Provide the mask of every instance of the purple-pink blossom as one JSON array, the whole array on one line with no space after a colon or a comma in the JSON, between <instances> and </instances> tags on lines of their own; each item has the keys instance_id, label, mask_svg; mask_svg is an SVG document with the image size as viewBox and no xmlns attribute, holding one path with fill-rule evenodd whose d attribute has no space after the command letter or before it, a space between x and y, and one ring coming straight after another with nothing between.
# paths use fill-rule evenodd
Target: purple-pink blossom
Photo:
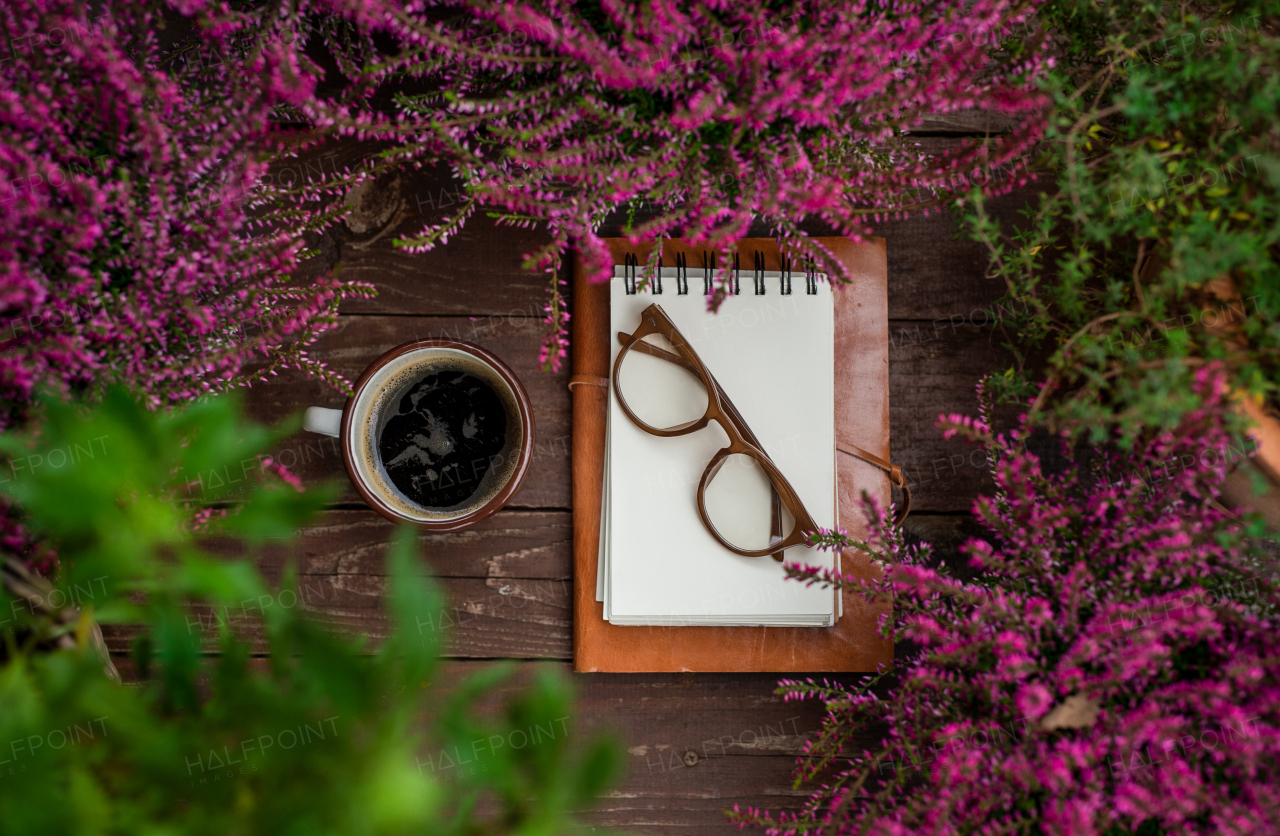
<instances>
[{"instance_id":1,"label":"purple-pink blossom","mask_svg":"<svg viewBox=\"0 0 1280 836\"><path fill-rule=\"evenodd\" d=\"M276 124L279 109L304 107L314 96L314 76L287 41L260 30L262 22L232 12L219 3L183 2L178 9L189 18L190 34L176 43L160 44L162 3L13 0L0 9L7 53L0 65L0 425L21 419L35 389L48 388L63 394L94 393L110 382L126 382L156 407L239 386L294 367L341 386L344 381L307 356L307 348L333 321L340 299L372 290L326 276L304 278L300 269L303 229L316 211L301 205L281 208L261 182L271 157L291 154L300 141Z\"/></svg>"},{"instance_id":2,"label":"purple-pink blossom","mask_svg":"<svg viewBox=\"0 0 1280 836\"><path fill-rule=\"evenodd\" d=\"M723 293L732 242L761 220L782 240L798 271L809 260L836 281L848 280L843 264L799 228L804 219L817 220L856 240L867 234L872 220L940 210L949 197L977 185L998 194L1028 180L1027 152L1041 135L1047 101L1035 86L1052 61L1033 36L1022 54L990 49L1007 32L1030 23L1036 0L915 0L887 5L866 0L808 0L788 5L671 0L583 5L553 0L483 4L460 0L427 3L368 0L357 16L399 46L396 54L350 55L364 85L409 81L424 93L398 95L396 113L335 119L339 132L388 141L401 158L446 160L467 188L468 200L450 217L427 221L398 242L414 252L445 243L481 205L492 207L504 224L545 227L551 242L528 257L529 267L552 273L543 361L556 367L567 345L557 272L569 250L594 282L612 276L613 260L598 230L607 216L622 209L629 217L624 234L636 244L678 236L719 255ZM1018 129L932 155L911 140L910 129L924 117L976 109L1018 117ZM353 51L334 38L326 45L343 55Z\"/></svg>"},{"instance_id":3,"label":"purple-pink blossom","mask_svg":"<svg viewBox=\"0 0 1280 836\"><path fill-rule=\"evenodd\" d=\"M1273 834L1280 804L1280 597L1270 581L1252 574L1244 558L1246 527L1220 505L1223 473L1200 453L1228 448L1222 369L1207 366L1196 374L1203 405L1175 430L1165 431L1130 450L1065 448L1066 469L1052 473L1012 435L994 435L985 423L947 416L939 423L955 435L986 445L995 463L996 495L979 499L973 510L989 532L963 547L979 574L968 581L934 568L929 546L908 546L886 510L870 503L868 548L885 566L883 578L874 582L790 567L800 580L836 582L894 602L881 624L885 635L918 643L868 686L851 687L824 681L782 681L785 697L824 699L827 717L797 766L797 779L817 781L799 814L735 808L735 821L764 826L770 834L947 834L1025 832L1090 835L1138 832ZM1173 459L1186 465L1174 473L1159 466Z\"/></svg>"}]
</instances>

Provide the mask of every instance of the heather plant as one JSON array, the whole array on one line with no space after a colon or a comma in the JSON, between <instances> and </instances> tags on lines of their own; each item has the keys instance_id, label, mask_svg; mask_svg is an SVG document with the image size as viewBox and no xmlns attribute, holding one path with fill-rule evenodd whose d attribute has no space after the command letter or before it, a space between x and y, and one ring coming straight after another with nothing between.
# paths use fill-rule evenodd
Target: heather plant
<instances>
[{"instance_id":1,"label":"heather plant","mask_svg":"<svg viewBox=\"0 0 1280 836\"><path fill-rule=\"evenodd\" d=\"M890 669L856 686L810 680L781 682L785 699L822 699L828 710L820 733L808 743L796 771L797 784L819 782L797 814L734 809L736 822L763 826L772 834L815 833L927 834L1012 833L1055 834L1273 834L1280 807L1280 610L1276 587L1249 573L1244 556L1247 527L1216 505L1230 436L1223 417L1230 394L1227 373L1205 366L1192 379L1199 402L1176 428L1153 434L1123 455L1116 448L1087 451L1065 441L1064 462L1052 473L1025 445L1032 424L998 436L985 418L947 416L941 422L947 433L986 445L998 491L977 501L974 512L990 533L965 545L972 573L966 580L933 560L928 545L908 546L886 512L871 503L869 541L855 543L839 532L822 532L820 543L865 549L884 565L883 579L872 583L792 566L789 574L804 581L850 586L893 604L881 627L896 643L898 658ZM868 732L880 734L877 748L862 748Z\"/></svg>"},{"instance_id":2,"label":"heather plant","mask_svg":"<svg viewBox=\"0 0 1280 836\"><path fill-rule=\"evenodd\" d=\"M1079 0L1051 0L1040 6L1036 18L1053 33L1056 65L1040 82L1053 104L1037 163L1050 187L1029 209L1022 227L1012 231L988 215L982 194L967 200L964 211L973 234L990 252L990 275L1008 290L994 312L1017 358L1004 393L1015 401L1035 396L1032 413L1054 427L1087 433L1100 442L1120 426L1126 439L1148 430L1172 428L1201 403L1190 395L1195 374L1208 363L1223 362L1233 388L1277 404L1276 383L1280 378L1280 236L1280 76L1280 33L1276 28L1280 4L1266 0L1214 4ZM1050 354L1047 370L1028 359Z\"/></svg>"},{"instance_id":3,"label":"heather plant","mask_svg":"<svg viewBox=\"0 0 1280 836\"><path fill-rule=\"evenodd\" d=\"M332 216L307 188L263 188L270 159L295 152L301 142L280 129L314 99L316 70L298 48L307 35L296 19L237 12L219 3L52 0L15 0L0 7L0 338L0 427L22 419L35 389L48 386L66 394L96 394L113 381L129 383L157 407L240 386L292 366L343 388L346 382L307 356L307 346L333 322L339 300L372 291L367 285L300 276L304 232Z\"/></svg>"},{"instance_id":4,"label":"heather plant","mask_svg":"<svg viewBox=\"0 0 1280 836\"><path fill-rule=\"evenodd\" d=\"M313 100L317 71L297 48L307 37L306 20L230 10L221 4L59 0L15 0L0 9L0 430L27 421L34 392L42 388L92 397L114 382L129 384L155 408L264 380L284 368L298 368L341 389L347 382L308 356L307 348L333 321L341 299L372 292L368 285L302 276L303 234L332 220L324 180L285 187L264 178L271 161L306 144L282 128ZM54 555L23 528L20 506L0 505L0 534L7 549L41 572L54 572Z\"/></svg>"},{"instance_id":5,"label":"heather plant","mask_svg":"<svg viewBox=\"0 0 1280 836\"><path fill-rule=\"evenodd\" d=\"M550 274L544 364L557 368L565 354L567 315L559 266L571 247L597 280L610 272L598 227L611 212L645 207L648 219L626 230L638 242L680 234L720 253L719 267L729 270L728 243L757 220L769 223L795 256L844 280L843 267L798 229L802 219L817 219L856 239L870 218L936 208L977 181L997 193L1024 179L1023 154L1038 137L1044 98L1033 86L1048 66L1035 35L992 50L1000 35L1026 24L1035 0L983 0L963 5L935 0L892 5L806 0L767 5L667 0L657 3L312 2L298 5L110 2L100 7L71 0L25 0L7 7L2 25L13 55L2 67L11 116L3 126L13 148L0 173L8 206L8 270L16 294L5 315L13 332L9 400L20 406L38 381L85 389L104 379L134 379L164 403L241 383L289 365L343 384L306 356L305 347L329 321L340 298L369 289L328 279L295 279L304 233L322 230L344 211L340 195L385 170L447 163L468 194L459 211L398 239L412 251L443 244L482 206L509 224L545 225L550 239L527 263ZM921 116L976 108L1028 116L1019 130L932 156L903 136ZM306 144L337 137L382 140L385 149L372 166L289 183L263 179L269 160L295 154Z\"/></svg>"},{"instance_id":6,"label":"heather plant","mask_svg":"<svg viewBox=\"0 0 1280 836\"><path fill-rule=\"evenodd\" d=\"M0 444L10 456L38 456L45 464L1 484L3 493L20 501L34 530L59 550L64 568L48 601L79 603L80 615L69 622L0 592L0 833L367 834L573 833L572 811L588 807L612 774L617 752L602 740L575 742L569 685L547 669L512 687L510 666L485 667L465 677L438 663L440 631L420 627L438 620L444 600L424 569L413 532L401 532L387 552L387 608L392 634L376 648L361 637L337 634L306 618L295 570L287 566L278 587L269 586L250 559L269 544L280 549L334 493L329 489L302 491L263 455L278 434L247 423L226 396L157 414L114 387L94 406L46 400L43 431L0 435ZM85 633L92 620L135 626L133 652L116 660L133 684L116 682L84 642L50 651L50 636ZM263 473L226 513L229 493L212 475L244 472L246 461Z\"/></svg>"},{"instance_id":7,"label":"heather plant","mask_svg":"<svg viewBox=\"0 0 1280 836\"><path fill-rule=\"evenodd\" d=\"M390 141L381 159L387 167L445 160L465 187L467 198L457 211L397 241L414 252L445 243L482 206L506 223L545 227L550 241L529 257L528 266L551 274L543 362L556 367L566 352L565 312L559 270L564 253L572 248L594 281L612 275L612 263L597 230L610 212L628 212L627 235L639 242L679 235L719 253L718 266L728 273L730 242L757 221L767 222L799 265L808 260L840 282L845 268L799 228L802 219L816 219L855 239L866 233L869 219L931 209L978 181L995 194L1024 179L1023 155L1040 134L1038 114L1046 100L1033 86L1048 65L1033 34L994 50L1000 34L1026 25L1036 3L1011 0L893 3L803 0L766 4L687 0L497 3L449 0L444 2L368 4L353 16L355 29L325 36L325 44L355 88L396 84L394 118L363 112L358 122L335 121L336 130ZM903 135L923 116L976 108L1027 116L1018 130L931 156ZM375 48L374 33L389 36L395 48Z\"/></svg>"}]
</instances>

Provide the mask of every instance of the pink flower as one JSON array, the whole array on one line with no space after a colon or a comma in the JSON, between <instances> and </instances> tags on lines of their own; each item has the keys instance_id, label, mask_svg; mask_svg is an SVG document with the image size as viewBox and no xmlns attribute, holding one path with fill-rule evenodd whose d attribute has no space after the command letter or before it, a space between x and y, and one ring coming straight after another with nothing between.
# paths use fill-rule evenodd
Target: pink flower
<instances>
[{"instance_id":1,"label":"pink flower","mask_svg":"<svg viewBox=\"0 0 1280 836\"><path fill-rule=\"evenodd\" d=\"M824 699L827 717L796 768L796 778L876 788L844 802L817 785L799 813L738 813L734 820L762 825L771 833L941 834L1038 831L1085 836L1139 831L1270 836L1280 802L1280 632L1276 587L1252 575L1241 557L1246 529L1211 504L1185 501L1189 492L1221 502L1222 472L1191 453L1227 443L1226 410L1206 409L1129 453L1128 464L1142 471L1175 457L1189 464L1179 480L1100 479L1121 464L1115 450L1094 450L1091 469L1070 458L1064 470L1049 475L1013 434L994 436L986 424L948 416L939 422L985 445L993 460L998 493L977 503L976 512L989 533L965 546L981 576L966 582L933 567L929 546L908 547L881 508L869 507L870 546L886 566L883 580L853 588L893 599L893 612L880 623L887 636L918 642L876 686L784 681L778 688L785 697ZM1221 368L1209 367L1197 380L1197 395L1211 403L1223 393Z\"/></svg>"},{"instance_id":2,"label":"pink flower","mask_svg":"<svg viewBox=\"0 0 1280 836\"><path fill-rule=\"evenodd\" d=\"M1022 687L1018 692L1015 703L1019 711L1028 719L1039 721L1053 705L1053 696L1047 687L1039 683L1032 683Z\"/></svg>"}]
</instances>

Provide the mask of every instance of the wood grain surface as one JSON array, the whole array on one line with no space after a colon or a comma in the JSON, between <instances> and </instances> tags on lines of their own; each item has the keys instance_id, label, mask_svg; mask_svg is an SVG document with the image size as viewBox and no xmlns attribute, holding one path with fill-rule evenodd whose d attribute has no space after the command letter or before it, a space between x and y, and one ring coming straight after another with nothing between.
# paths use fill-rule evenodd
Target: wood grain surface
<instances>
[{"instance_id":1,"label":"wood grain surface","mask_svg":"<svg viewBox=\"0 0 1280 836\"><path fill-rule=\"evenodd\" d=\"M380 291L375 299L345 302L337 327L319 340L311 354L353 380L372 359L401 342L429 336L448 336L481 344L503 358L524 382L534 406L537 442L533 468L512 505L469 532L420 536L425 571L437 576L449 599L419 630L443 637L448 658L439 677L442 689L494 658L542 659L569 672L572 606L570 464L571 423L567 371L550 375L536 367L547 278L521 269L524 256L545 241L541 232L500 226L482 210L444 247L414 256L395 249L393 240L439 220L461 205L462 197L446 169L382 178L353 203L353 222L328 233L316 246L321 254L307 269L371 283ZM575 674L579 695L576 730L614 732L626 746L627 775L587 818L592 825L635 833L730 834L722 811L736 803L775 810L796 808L811 788L792 789L790 775L805 738L820 724L820 705L782 703L768 674ZM974 386L985 373L1003 371L1011 361L985 315L1005 289L985 276L985 256L978 246L958 238L950 215L939 213L874 225L887 240L889 269L891 453L912 483L916 511L908 522L908 536L932 541L957 566L956 546L978 531L966 515L976 495L991 488L982 454L941 436L934 424L940 413L975 412ZM207 610L192 615L193 641L225 620L265 651L258 619L268 606L297 606L334 630L366 635L375 646L390 628L380 602L387 584L383 561L392 526L362 505L348 484L335 441L298 432L282 441L275 454L310 485L333 479L343 488L337 503L292 542L272 544L252 556L274 585L291 561L299 573L299 590L217 613ZM312 405L341 407L345 396L317 382L283 374L252 388L245 399L251 416L272 425ZM983 114L953 114L924 120L916 132L930 148L951 148L963 137L1009 128ZM359 165L378 149L366 143L314 149L291 164L294 177ZM993 212L1010 224L1037 192L1031 187L993 201ZM116 627L103 630L122 667L134 629ZM600 234L618 234L621 215L606 220ZM814 223L806 231L829 232Z\"/></svg>"},{"instance_id":2,"label":"wood grain surface","mask_svg":"<svg viewBox=\"0 0 1280 836\"><path fill-rule=\"evenodd\" d=\"M607 832L638 833L727 834L739 832L727 823L724 812L735 804L779 810L795 810L812 788L793 789L790 776L807 738L819 729L822 713L817 703L786 703L774 693L777 681L768 674L573 674L567 662L543 663L572 678L576 694L576 713L566 724L571 750L603 735L619 741L623 750L620 781L582 817L587 824ZM439 705L468 677L481 671L486 662L447 660L440 665L428 686L428 704ZM515 689L527 682L535 663L529 663L473 706L480 715L494 714ZM424 781L450 782L452 770L428 748L419 753L418 769ZM126 681L137 681L136 669L128 658L118 664ZM418 716L419 728L428 729L433 719L429 711ZM858 742L868 748L877 744L873 733ZM254 667L265 667L265 659L250 660Z\"/></svg>"}]
</instances>

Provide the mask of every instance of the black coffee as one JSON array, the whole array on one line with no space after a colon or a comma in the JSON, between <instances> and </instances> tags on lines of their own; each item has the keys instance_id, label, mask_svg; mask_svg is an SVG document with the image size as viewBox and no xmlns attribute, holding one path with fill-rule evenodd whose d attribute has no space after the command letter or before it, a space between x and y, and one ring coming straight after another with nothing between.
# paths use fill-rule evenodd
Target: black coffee
<instances>
[{"instance_id":1,"label":"black coffee","mask_svg":"<svg viewBox=\"0 0 1280 836\"><path fill-rule=\"evenodd\" d=\"M430 374L414 385L401 397L398 409L379 434L378 451L387 473L394 485L411 501L425 508L448 508L467 501L474 495L505 444L507 415L501 400L488 384L465 371L443 371Z\"/></svg>"}]
</instances>

